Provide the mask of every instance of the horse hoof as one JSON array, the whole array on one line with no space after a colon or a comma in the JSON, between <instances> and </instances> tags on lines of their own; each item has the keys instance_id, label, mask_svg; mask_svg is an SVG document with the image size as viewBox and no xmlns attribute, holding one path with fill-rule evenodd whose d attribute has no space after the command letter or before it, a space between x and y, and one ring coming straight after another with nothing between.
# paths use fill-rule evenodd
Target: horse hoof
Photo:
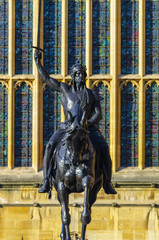
<instances>
[{"instance_id":1,"label":"horse hoof","mask_svg":"<svg viewBox=\"0 0 159 240\"><path fill-rule=\"evenodd\" d=\"M62 232L60 235L61 240L65 240L66 238L65 234Z\"/></svg>"}]
</instances>

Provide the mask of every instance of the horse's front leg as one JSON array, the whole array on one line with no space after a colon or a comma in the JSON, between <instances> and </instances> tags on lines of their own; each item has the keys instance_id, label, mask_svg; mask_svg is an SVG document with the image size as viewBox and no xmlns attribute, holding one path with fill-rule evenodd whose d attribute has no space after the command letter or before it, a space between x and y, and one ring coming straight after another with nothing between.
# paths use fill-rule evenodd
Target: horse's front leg
<instances>
[{"instance_id":1,"label":"horse's front leg","mask_svg":"<svg viewBox=\"0 0 159 240\"><path fill-rule=\"evenodd\" d=\"M57 190L58 194L58 198L61 204L61 216L63 227L62 226L61 240L71 240L70 235L69 227L70 221L70 217L68 205L68 194L64 185L62 182L59 182L58 184L58 188Z\"/></svg>"},{"instance_id":2,"label":"horse's front leg","mask_svg":"<svg viewBox=\"0 0 159 240\"><path fill-rule=\"evenodd\" d=\"M81 240L84 240L85 239L85 235L86 229L87 224L89 224L91 220L91 214L89 208L89 192L92 187L94 182L94 178L89 175L87 176L85 176L82 180L82 184L84 188L84 196L83 211L81 215L82 229Z\"/></svg>"},{"instance_id":3,"label":"horse's front leg","mask_svg":"<svg viewBox=\"0 0 159 240\"><path fill-rule=\"evenodd\" d=\"M65 240L66 238L65 230L65 226L66 225L62 224L62 230L60 235L61 239L61 240Z\"/></svg>"}]
</instances>

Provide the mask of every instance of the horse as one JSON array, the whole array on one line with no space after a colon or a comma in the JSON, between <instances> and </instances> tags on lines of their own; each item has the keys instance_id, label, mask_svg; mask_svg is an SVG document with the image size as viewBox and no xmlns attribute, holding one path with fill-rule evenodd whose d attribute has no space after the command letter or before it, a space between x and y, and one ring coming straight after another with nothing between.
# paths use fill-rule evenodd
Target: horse
<instances>
[{"instance_id":1,"label":"horse","mask_svg":"<svg viewBox=\"0 0 159 240\"><path fill-rule=\"evenodd\" d=\"M50 176L51 176L53 184L57 192L58 201L60 202L61 206L62 231L60 235L61 240L71 240L69 227L70 221L69 206L68 208L69 200L69 194L73 193L77 193L84 192L83 210L81 214L82 230L81 236L81 240L85 240L86 227L91 221L91 208L97 197L97 194L102 186L103 180L103 174L101 170L99 162L97 163L97 157L100 162L100 158L98 158L97 153L92 144L90 140L89 135L87 128L87 120L84 112L81 117L77 116L73 117L71 113L72 112L68 112L68 120L66 130L64 135L60 142L58 143L53 155L53 163L51 166Z\"/></svg>"}]
</instances>

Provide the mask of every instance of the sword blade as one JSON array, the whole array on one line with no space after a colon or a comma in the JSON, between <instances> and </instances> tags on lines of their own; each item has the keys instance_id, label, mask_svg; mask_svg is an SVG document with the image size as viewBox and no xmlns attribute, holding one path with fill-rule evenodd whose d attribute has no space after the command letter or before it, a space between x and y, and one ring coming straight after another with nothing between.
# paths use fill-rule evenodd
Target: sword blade
<instances>
[{"instance_id":1,"label":"sword blade","mask_svg":"<svg viewBox=\"0 0 159 240\"><path fill-rule=\"evenodd\" d=\"M41 13L41 0L39 0L38 16L38 24L37 39L37 46L33 46L31 47L39 50L43 52L44 52L44 50L40 48L40 27Z\"/></svg>"},{"instance_id":2,"label":"sword blade","mask_svg":"<svg viewBox=\"0 0 159 240\"><path fill-rule=\"evenodd\" d=\"M39 4L38 15L38 25L37 38L37 48L40 48L40 27L41 13L41 0L39 0Z\"/></svg>"}]
</instances>

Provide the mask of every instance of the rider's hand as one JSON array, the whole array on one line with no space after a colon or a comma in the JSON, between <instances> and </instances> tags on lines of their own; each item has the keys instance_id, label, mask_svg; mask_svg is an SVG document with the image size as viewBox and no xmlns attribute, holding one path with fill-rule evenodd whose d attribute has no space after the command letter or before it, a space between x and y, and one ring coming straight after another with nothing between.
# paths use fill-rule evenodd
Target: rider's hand
<instances>
[{"instance_id":1,"label":"rider's hand","mask_svg":"<svg viewBox=\"0 0 159 240\"><path fill-rule=\"evenodd\" d=\"M35 61L40 61L42 57L42 54L41 53L37 48L34 53L34 57Z\"/></svg>"}]
</instances>

